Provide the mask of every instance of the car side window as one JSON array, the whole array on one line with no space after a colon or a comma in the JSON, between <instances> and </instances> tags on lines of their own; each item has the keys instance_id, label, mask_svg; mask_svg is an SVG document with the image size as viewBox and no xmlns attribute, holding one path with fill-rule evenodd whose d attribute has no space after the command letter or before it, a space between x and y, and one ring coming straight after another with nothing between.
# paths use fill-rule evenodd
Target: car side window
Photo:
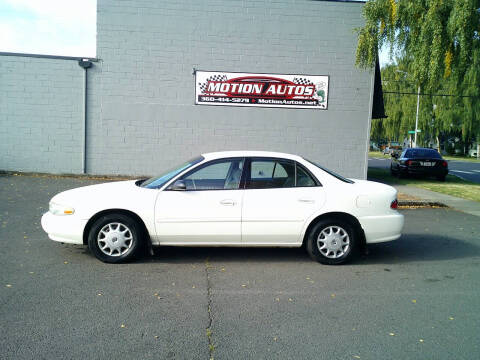
<instances>
[{"instance_id":1,"label":"car side window","mask_svg":"<svg viewBox=\"0 0 480 360\"><path fill-rule=\"evenodd\" d=\"M272 178L274 170L275 164L275 162L269 161L252 161L251 166L251 174L252 178L261 179L265 179Z\"/></svg>"},{"instance_id":2,"label":"car side window","mask_svg":"<svg viewBox=\"0 0 480 360\"><path fill-rule=\"evenodd\" d=\"M296 187L310 187L317 186L316 182L307 171L297 164L296 175L297 176Z\"/></svg>"},{"instance_id":3,"label":"car side window","mask_svg":"<svg viewBox=\"0 0 480 360\"><path fill-rule=\"evenodd\" d=\"M294 161L270 159L260 159L262 160L252 159L250 166L250 170L249 175L246 181L246 189L282 188L295 186L295 166Z\"/></svg>"},{"instance_id":4,"label":"car side window","mask_svg":"<svg viewBox=\"0 0 480 360\"><path fill-rule=\"evenodd\" d=\"M208 164L182 178L186 186L186 190L213 190L234 189L238 189L240 182L243 169L243 159L231 159L229 160L220 161Z\"/></svg>"}]
</instances>

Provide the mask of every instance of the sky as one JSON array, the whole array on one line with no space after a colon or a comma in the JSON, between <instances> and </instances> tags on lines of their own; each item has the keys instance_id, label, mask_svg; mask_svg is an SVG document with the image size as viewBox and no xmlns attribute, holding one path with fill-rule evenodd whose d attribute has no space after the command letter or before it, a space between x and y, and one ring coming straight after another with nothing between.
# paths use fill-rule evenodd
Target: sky
<instances>
[{"instance_id":1,"label":"sky","mask_svg":"<svg viewBox=\"0 0 480 360\"><path fill-rule=\"evenodd\" d=\"M390 64L394 62L394 60L390 59L389 48L389 47L385 45L380 49L379 54L379 59L380 67L382 67L388 64ZM393 57L395 58L395 53Z\"/></svg>"},{"instance_id":2,"label":"sky","mask_svg":"<svg viewBox=\"0 0 480 360\"><path fill-rule=\"evenodd\" d=\"M96 53L96 0L0 0L0 52L10 52L82 57L95 57Z\"/></svg>"}]
</instances>

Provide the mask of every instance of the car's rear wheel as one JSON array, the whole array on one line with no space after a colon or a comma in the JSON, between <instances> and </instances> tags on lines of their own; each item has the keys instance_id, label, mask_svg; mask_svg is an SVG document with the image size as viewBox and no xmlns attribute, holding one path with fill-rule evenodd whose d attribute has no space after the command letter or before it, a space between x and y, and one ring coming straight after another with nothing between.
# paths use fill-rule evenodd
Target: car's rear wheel
<instances>
[{"instance_id":1,"label":"car's rear wheel","mask_svg":"<svg viewBox=\"0 0 480 360\"><path fill-rule=\"evenodd\" d=\"M110 214L100 217L91 227L88 238L88 245L93 254L101 261L109 263L116 263L128 261L136 257L142 248L143 242L143 238L142 229L136 221L128 216L121 214Z\"/></svg>"},{"instance_id":2,"label":"car's rear wheel","mask_svg":"<svg viewBox=\"0 0 480 360\"><path fill-rule=\"evenodd\" d=\"M311 258L323 264L333 265L340 264L350 261L357 255L359 246L358 237L353 226L348 221L329 218L320 221L313 226L308 235L306 243L307 251Z\"/></svg>"}]
</instances>

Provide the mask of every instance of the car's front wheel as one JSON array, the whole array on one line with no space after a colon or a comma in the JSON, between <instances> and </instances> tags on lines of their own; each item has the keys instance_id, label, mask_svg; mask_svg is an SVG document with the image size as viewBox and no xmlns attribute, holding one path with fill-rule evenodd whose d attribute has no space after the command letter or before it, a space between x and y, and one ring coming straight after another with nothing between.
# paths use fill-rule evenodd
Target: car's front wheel
<instances>
[{"instance_id":1,"label":"car's front wheel","mask_svg":"<svg viewBox=\"0 0 480 360\"><path fill-rule=\"evenodd\" d=\"M93 254L101 261L109 263L117 263L130 260L137 256L142 246L142 230L138 223L130 217L122 214L110 214L100 217L91 227L88 238L88 245Z\"/></svg>"},{"instance_id":2,"label":"car's front wheel","mask_svg":"<svg viewBox=\"0 0 480 360\"><path fill-rule=\"evenodd\" d=\"M340 264L350 261L358 252L358 237L353 226L348 221L333 219L325 219L320 221L313 226L308 235L306 244L306 248L311 258L323 264L333 265Z\"/></svg>"}]
</instances>

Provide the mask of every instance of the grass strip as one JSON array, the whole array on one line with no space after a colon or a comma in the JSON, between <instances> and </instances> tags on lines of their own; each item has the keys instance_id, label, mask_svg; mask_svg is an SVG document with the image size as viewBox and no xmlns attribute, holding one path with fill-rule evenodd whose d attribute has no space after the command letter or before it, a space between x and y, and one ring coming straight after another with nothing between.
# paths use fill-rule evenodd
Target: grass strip
<instances>
[{"instance_id":1,"label":"grass strip","mask_svg":"<svg viewBox=\"0 0 480 360\"><path fill-rule=\"evenodd\" d=\"M443 159L450 161L458 161L465 162L480 163L480 159L478 159L474 157L460 156L455 156L445 155L444 154ZM391 155L389 154L384 155L382 152L378 151L369 151L368 156L371 158L391 158Z\"/></svg>"},{"instance_id":2,"label":"grass strip","mask_svg":"<svg viewBox=\"0 0 480 360\"><path fill-rule=\"evenodd\" d=\"M423 178L402 178L400 179L391 175L389 169L368 167L368 179L375 181L375 180L392 185L404 185L413 186L461 198L480 202L480 184L467 181L464 180L452 175L447 175L445 182L441 182L435 179Z\"/></svg>"}]
</instances>

